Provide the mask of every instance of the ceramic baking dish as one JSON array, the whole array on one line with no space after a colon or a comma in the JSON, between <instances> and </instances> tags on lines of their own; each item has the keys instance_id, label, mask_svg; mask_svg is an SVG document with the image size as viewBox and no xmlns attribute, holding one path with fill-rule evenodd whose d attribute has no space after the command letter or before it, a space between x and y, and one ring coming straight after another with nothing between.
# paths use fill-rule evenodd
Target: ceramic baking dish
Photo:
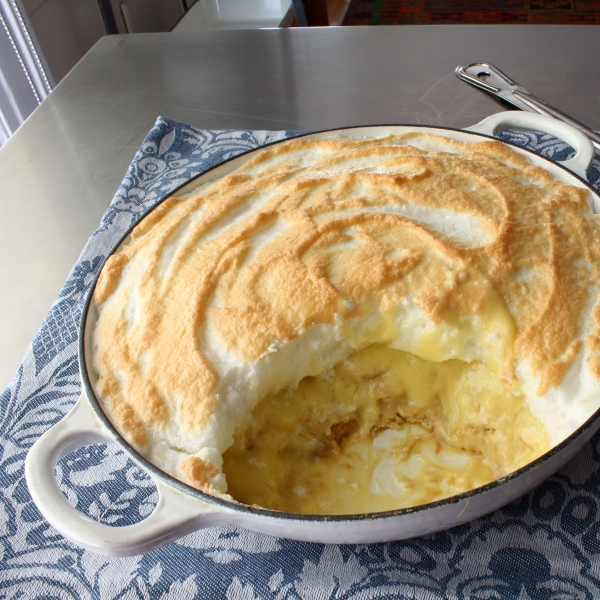
<instances>
[{"instance_id":1,"label":"ceramic baking dish","mask_svg":"<svg viewBox=\"0 0 600 600\"><path fill-rule=\"evenodd\" d=\"M69 540L89 550L113 556L123 556L144 553L200 528L235 524L272 535L306 541L328 543L364 543L390 541L421 535L456 526L495 510L532 489L574 456L600 427L600 410L574 431L564 441L530 464L485 486L433 503L381 513L333 516L291 514L245 505L210 495L180 482L151 464L132 448L109 421L95 397L87 364L91 331L97 316L90 301L93 285L83 311L80 329L79 354L83 394L73 409L34 444L26 458L25 473L32 499L51 525ZM54 477L54 464L63 456L83 446L113 441L155 481L159 494L159 501L153 513L140 523L123 527L111 527L92 520L74 508L62 494ZM545 131L569 143L577 151L573 159L557 163L515 146L516 150L563 182L588 189L590 204L595 212L600 212L600 197L586 180L586 171L594 156L594 149L589 139L579 131L564 123L544 116L519 112L504 112L490 117L475 126L462 130L448 128L413 125L360 127L307 134L306 139L317 139L333 135L347 137L376 137L413 131L445 136L462 141L476 141L510 128ZM176 191L183 194L204 182L222 177L240 166L255 155L255 150L221 164L187 183Z\"/></svg>"}]
</instances>

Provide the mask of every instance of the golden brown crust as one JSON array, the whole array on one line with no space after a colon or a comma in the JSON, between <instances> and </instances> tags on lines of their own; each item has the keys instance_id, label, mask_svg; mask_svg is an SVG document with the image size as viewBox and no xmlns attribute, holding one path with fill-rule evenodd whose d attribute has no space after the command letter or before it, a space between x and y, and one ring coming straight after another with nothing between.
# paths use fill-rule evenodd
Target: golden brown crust
<instances>
[{"instance_id":1,"label":"golden brown crust","mask_svg":"<svg viewBox=\"0 0 600 600\"><path fill-rule=\"evenodd\" d=\"M581 341L576 339L571 344L568 348L563 359L550 364L542 372L542 376L536 393L540 396L545 395L549 388L559 385L572 365L576 356L582 345Z\"/></svg>"},{"instance_id":2,"label":"golden brown crust","mask_svg":"<svg viewBox=\"0 0 600 600\"><path fill-rule=\"evenodd\" d=\"M197 488L207 491L211 491L211 480L219 474L219 470L209 462L205 461L198 457L194 456L185 460L181 466L183 471L192 485Z\"/></svg>"},{"instance_id":3,"label":"golden brown crust","mask_svg":"<svg viewBox=\"0 0 600 600\"><path fill-rule=\"evenodd\" d=\"M585 200L588 191L563 184L500 142L465 143L426 135L406 134L374 140L334 139L294 140L263 150L235 172L196 195L163 203L134 229L129 243L107 261L93 298L100 311L95 358L102 398L127 436L142 446L147 426L166 427L170 422L188 433L202 430L213 414L219 378L202 345L202 336L209 327L225 350L243 362L258 361L273 345L294 339L313 324L333 324L337 319L365 315L374 303L384 312L410 296L435 323L481 313L492 294L498 294L515 321L515 353L530 363L533 374L541 377L539 393L560 384L581 346L583 321L600 277L600 234ZM487 237L488 242L461 241L407 215L406 206L430 212L441 209L469 218ZM600 374L600 309L593 310L594 327L586 341L593 374ZM447 150L427 151L410 145L424 140ZM195 478L203 481L196 458L186 467ZM376 168L361 168L362 160L376 158Z\"/></svg>"},{"instance_id":4,"label":"golden brown crust","mask_svg":"<svg viewBox=\"0 0 600 600\"><path fill-rule=\"evenodd\" d=\"M128 261L128 255L124 252L120 252L109 257L104 266L98 279L94 293L94 299L96 303L101 304L114 292L122 274L123 269Z\"/></svg>"}]
</instances>

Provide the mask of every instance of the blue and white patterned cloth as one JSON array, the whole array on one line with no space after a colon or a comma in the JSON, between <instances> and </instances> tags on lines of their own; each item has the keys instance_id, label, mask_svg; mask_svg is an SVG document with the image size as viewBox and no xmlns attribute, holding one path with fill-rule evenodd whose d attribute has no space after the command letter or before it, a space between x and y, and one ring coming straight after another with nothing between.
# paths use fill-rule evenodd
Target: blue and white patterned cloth
<instances>
[{"instance_id":1,"label":"blue and white patterned cloth","mask_svg":"<svg viewBox=\"0 0 600 600\"><path fill-rule=\"evenodd\" d=\"M35 598L124 600L143 599L312 600L396 598L559 599L600 599L600 434L593 439L568 465L531 493L483 519L443 532L407 541L367 545L321 545L277 539L232 526L201 531L142 556L112 560L81 549L63 539L44 519L30 499L23 472L24 459L32 443L71 408L80 393L77 351L77 328L85 295L105 256L128 228L174 188L218 162L265 143L293 136L295 132L203 131L161 117L143 143L96 233L92 236L32 344L16 376L0 398L0 598L26 600ZM151 512L158 498L153 483L112 444L86 447L62 459L56 468L56 478L69 501L92 518L118 527L140 521ZM509 133L502 136L553 158L565 159L572 149L544 133ZM600 182L600 161L596 158L588 174L596 188Z\"/></svg>"}]
</instances>

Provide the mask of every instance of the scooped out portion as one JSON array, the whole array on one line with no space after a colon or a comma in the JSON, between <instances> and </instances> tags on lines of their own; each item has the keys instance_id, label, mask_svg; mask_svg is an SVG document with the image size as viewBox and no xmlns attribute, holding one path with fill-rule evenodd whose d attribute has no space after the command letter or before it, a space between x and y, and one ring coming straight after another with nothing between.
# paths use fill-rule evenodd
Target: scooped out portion
<instances>
[{"instance_id":1,"label":"scooped out portion","mask_svg":"<svg viewBox=\"0 0 600 600\"><path fill-rule=\"evenodd\" d=\"M225 452L223 469L228 482L228 492L238 501L281 511L311 514L347 514L384 511L424 504L484 485L530 462L550 448L545 428L529 411L524 397L516 385L509 385L479 361L468 363L455 359L439 362L424 360L406 352L383 345L373 345L356 352L319 376L303 378L298 385L267 396L255 408L248 423L237 429L233 446Z\"/></svg>"}]
</instances>

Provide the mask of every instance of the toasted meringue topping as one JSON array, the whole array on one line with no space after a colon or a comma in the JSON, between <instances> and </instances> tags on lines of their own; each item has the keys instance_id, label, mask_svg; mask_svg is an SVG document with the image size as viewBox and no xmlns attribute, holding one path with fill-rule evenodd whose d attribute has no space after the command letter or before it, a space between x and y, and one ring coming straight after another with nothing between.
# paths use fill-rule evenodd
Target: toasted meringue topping
<instances>
[{"instance_id":1,"label":"toasted meringue topping","mask_svg":"<svg viewBox=\"0 0 600 600\"><path fill-rule=\"evenodd\" d=\"M600 279L600 232L588 204L588 190L560 182L505 144L495 141L463 142L419 132L371 139L297 139L266 148L230 174L181 197L170 197L142 220L104 266L92 299L99 316L93 332L92 378L99 401L124 437L160 468L186 482L217 494L228 491L222 457L229 447L237 454L263 404L305 386L307 377L330 377L342 362L371 346L389 348L427 362L463 361L470 368L485 368L510 398L519 397L530 420L529 461L572 432L600 406L600 311L597 284ZM404 422L374 418L367 432L360 424L347 435L349 452L364 444L377 451L369 485L372 490L387 489L381 478L390 455L381 451L407 434L382 434L422 426L397 409ZM476 479L445 486L442 497L479 484L522 465L521 453L495 462L479 446L460 458L459 441L447 449L457 462L487 460ZM412 431L426 446L449 424L449 407L430 415L427 433ZM382 396L370 394L370 401L383 415ZM425 501L418 493L409 503ZM333 410L323 403L324 415Z\"/></svg>"}]
</instances>

